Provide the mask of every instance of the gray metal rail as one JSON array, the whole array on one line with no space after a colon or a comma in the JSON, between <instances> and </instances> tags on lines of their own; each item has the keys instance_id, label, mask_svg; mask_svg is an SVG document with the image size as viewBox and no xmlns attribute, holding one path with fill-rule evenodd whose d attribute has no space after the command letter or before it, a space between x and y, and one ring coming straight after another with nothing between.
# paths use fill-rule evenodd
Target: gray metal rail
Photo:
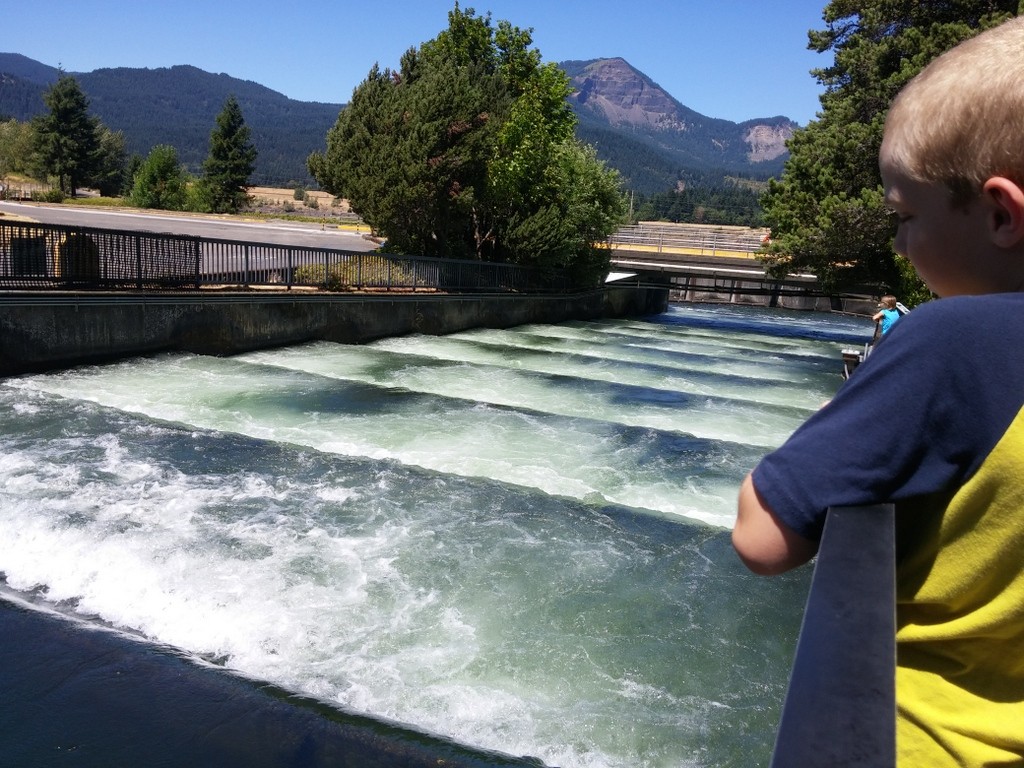
<instances>
[{"instance_id":1,"label":"gray metal rail","mask_svg":"<svg viewBox=\"0 0 1024 768\"><path fill-rule=\"evenodd\" d=\"M895 764L895 542L893 505L829 508L770 768L886 768Z\"/></svg>"}]
</instances>

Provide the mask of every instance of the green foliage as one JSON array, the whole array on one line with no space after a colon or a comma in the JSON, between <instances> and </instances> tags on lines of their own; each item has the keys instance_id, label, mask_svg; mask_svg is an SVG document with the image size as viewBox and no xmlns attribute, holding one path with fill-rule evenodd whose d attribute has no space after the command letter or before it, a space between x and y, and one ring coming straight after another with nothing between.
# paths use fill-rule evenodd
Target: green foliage
<instances>
[{"instance_id":1,"label":"green foliage","mask_svg":"<svg viewBox=\"0 0 1024 768\"><path fill-rule=\"evenodd\" d=\"M16 173L21 174L31 174L30 164L35 142L34 130L31 124L12 119L0 123L0 178Z\"/></svg>"},{"instance_id":2,"label":"green foliage","mask_svg":"<svg viewBox=\"0 0 1024 768\"><path fill-rule=\"evenodd\" d=\"M183 206L183 210L201 213L223 212L214 210L213 198L214 194L206 179L201 178L193 180L186 180L185 195Z\"/></svg>"},{"instance_id":3,"label":"green foliage","mask_svg":"<svg viewBox=\"0 0 1024 768\"><path fill-rule=\"evenodd\" d=\"M165 145L157 145L143 162L135 176L132 190L129 199L130 204L137 207L167 210L186 210L188 177L178 160L176 151L173 147Z\"/></svg>"},{"instance_id":4,"label":"green foliage","mask_svg":"<svg viewBox=\"0 0 1024 768\"><path fill-rule=\"evenodd\" d=\"M234 96L229 96L222 110L217 116L215 127L211 132L209 154L203 166L203 180L210 211L218 213L235 213L247 203L247 188L254 170L257 153L250 141L250 129L246 125L239 105Z\"/></svg>"},{"instance_id":5,"label":"green foliage","mask_svg":"<svg viewBox=\"0 0 1024 768\"><path fill-rule=\"evenodd\" d=\"M991 26L1018 12L1018 0L957 0L939 3L895 3L890 0L833 0L823 11L827 29L809 32L810 47L819 52L833 51L834 65L813 72L825 89L819 119L796 132L788 145L790 152L781 180L771 182L762 200L766 224L773 230L768 260L776 272L809 270L833 288L868 282L882 291L902 291L904 296L916 290L890 248L895 226L883 205L877 161L886 111L894 95L931 59L984 28Z\"/></svg>"},{"instance_id":6,"label":"green foliage","mask_svg":"<svg viewBox=\"0 0 1024 768\"><path fill-rule=\"evenodd\" d=\"M144 158L138 154L132 154L128 160L126 171L126 183L129 193L133 186L135 178L144 162Z\"/></svg>"},{"instance_id":7,"label":"green foliage","mask_svg":"<svg viewBox=\"0 0 1024 768\"><path fill-rule=\"evenodd\" d=\"M126 184L126 155L124 133L111 131L89 113L89 103L75 78L63 75L44 93L44 101L49 113L37 116L31 123L21 124L14 122L0 124L0 175L10 172L21 172L40 179L55 175L64 194L73 198L79 186L90 185L96 187L103 196L115 196L121 194Z\"/></svg>"},{"instance_id":8,"label":"green foliage","mask_svg":"<svg viewBox=\"0 0 1024 768\"><path fill-rule=\"evenodd\" d=\"M64 201L69 205L73 205L80 208L111 208L124 207L128 204L126 197L87 197L81 196L76 198Z\"/></svg>"},{"instance_id":9,"label":"green foliage","mask_svg":"<svg viewBox=\"0 0 1024 768\"><path fill-rule=\"evenodd\" d=\"M88 182L97 189L102 196L113 197L121 195L129 185L126 145L123 133L119 131L115 132L100 124L98 130L99 143L95 166Z\"/></svg>"},{"instance_id":10,"label":"green foliage","mask_svg":"<svg viewBox=\"0 0 1024 768\"><path fill-rule=\"evenodd\" d=\"M302 265L295 269L294 282L298 284L322 287L332 291L351 290L364 286L376 286L392 284L404 286L411 286L414 274L407 268L398 262L364 258L357 260L346 260L327 267L323 264Z\"/></svg>"},{"instance_id":11,"label":"green foliage","mask_svg":"<svg viewBox=\"0 0 1024 768\"><path fill-rule=\"evenodd\" d=\"M349 199L353 209L375 230L386 237L391 251L446 257L483 259L541 266L580 267L579 274L589 281L607 265L607 251L594 248L618 227L624 208L617 177L574 139L575 118L566 100L571 90L567 76L553 64L542 64L529 33L503 21L494 27L489 16L477 17L472 9L461 11L457 5L449 14L449 27L435 39L405 53L398 73L373 67L329 133L326 153L310 155L308 167L323 189Z\"/></svg>"},{"instance_id":12,"label":"green foliage","mask_svg":"<svg viewBox=\"0 0 1024 768\"><path fill-rule=\"evenodd\" d=\"M298 201L305 201L307 194L305 189L301 186L295 188L293 195L294 199Z\"/></svg>"},{"instance_id":13,"label":"green foliage","mask_svg":"<svg viewBox=\"0 0 1024 768\"><path fill-rule=\"evenodd\" d=\"M56 203L62 203L66 198L64 192L59 188L53 188L46 191L32 191L31 198L33 202Z\"/></svg>"},{"instance_id":14,"label":"green foliage","mask_svg":"<svg viewBox=\"0 0 1024 768\"><path fill-rule=\"evenodd\" d=\"M98 121L89 114L89 103L75 78L62 73L60 77L44 94L44 103L49 111L33 120L36 144L35 148L44 171L57 177L60 187L68 195L74 197L79 186L95 171L99 150Z\"/></svg>"},{"instance_id":15,"label":"green foliage","mask_svg":"<svg viewBox=\"0 0 1024 768\"><path fill-rule=\"evenodd\" d=\"M766 183L754 183L747 180L735 180L725 183L705 182L695 186L687 185L682 190L664 192L647 196L636 196L633 219L643 221L661 221L757 227L764 225L760 203L761 189Z\"/></svg>"}]
</instances>

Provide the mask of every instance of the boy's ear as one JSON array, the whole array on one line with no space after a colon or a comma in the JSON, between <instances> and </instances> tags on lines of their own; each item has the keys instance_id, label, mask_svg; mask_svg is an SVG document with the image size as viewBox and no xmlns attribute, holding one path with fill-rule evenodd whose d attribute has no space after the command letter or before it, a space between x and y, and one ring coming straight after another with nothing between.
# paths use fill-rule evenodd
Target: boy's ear
<instances>
[{"instance_id":1,"label":"boy's ear","mask_svg":"<svg viewBox=\"0 0 1024 768\"><path fill-rule=\"evenodd\" d=\"M989 217L992 240L998 246L1006 248L1013 247L1024 241L1024 190L1015 182L1007 178L998 176L989 178L983 186L983 196L990 206Z\"/></svg>"}]
</instances>

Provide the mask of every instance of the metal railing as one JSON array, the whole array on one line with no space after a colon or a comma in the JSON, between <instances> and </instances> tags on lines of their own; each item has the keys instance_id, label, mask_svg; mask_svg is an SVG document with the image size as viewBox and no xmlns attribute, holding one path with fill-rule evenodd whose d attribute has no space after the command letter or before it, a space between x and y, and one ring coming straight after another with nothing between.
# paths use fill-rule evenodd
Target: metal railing
<instances>
[{"instance_id":1,"label":"metal railing","mask_svg":"<svg viewBox=\"0 0 1024 768\"><path fill-rule=\"evenodd\" d=\"M885 768L895 765L895 627L895 541L893 504L860 507L833 507L828 511L770 768Z\"/></svg>"},{"instance_id":2,"label":"metal railing","mask_svg":"<svg viewBox=\"0 0 1024 768\"><path fill-rule=\"evenodd\" d=\"M760 249L770 230L753 228L676 224L657 222L641 222L620 229L609 238L609 245L614 248L630 248L665 253L682 252L693 255L716 256L740 256L751 257Z\"/></svg>"},{"instance_id":3,"label":"metal railing","mask_svg":"<svg viewBox=\"0 0 1024 768\"><path fill-rule=\"evenodd\" d=\"M198 289L266 286L289 289L302 287L354 291L510 293L563 293L570 290L570 282L564 273L496 263L348 251L304 246L240 241L168 234L22 222L0 222L0 290Z\"/></svg>"}]
</instances>

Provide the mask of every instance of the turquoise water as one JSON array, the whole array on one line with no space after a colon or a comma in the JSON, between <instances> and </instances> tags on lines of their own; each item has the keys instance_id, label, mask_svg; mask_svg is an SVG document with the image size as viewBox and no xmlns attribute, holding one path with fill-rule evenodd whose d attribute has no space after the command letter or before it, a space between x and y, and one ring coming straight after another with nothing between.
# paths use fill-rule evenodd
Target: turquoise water
<instances>
[{"instance_id":1,"label":"turquoise water","mask_svg":"<svg viewBox=\"0 0 1024 768\"><path fill-rule=\"evenodd\" d=\"M745 573L728 542L738 482L765 452L779 443L839 386L840 347L870 335L870 322L850 318L744 308L679 305L657 318L472 331L445 337L415 336L356 346L320 343L223 359L172 355L8 380L0 388L0 567L10 588L349 709L409 724L465 743L566 766L749 766L767 763L807 588L807 570L765 581Z\"/></svg>"}]
</instances>

